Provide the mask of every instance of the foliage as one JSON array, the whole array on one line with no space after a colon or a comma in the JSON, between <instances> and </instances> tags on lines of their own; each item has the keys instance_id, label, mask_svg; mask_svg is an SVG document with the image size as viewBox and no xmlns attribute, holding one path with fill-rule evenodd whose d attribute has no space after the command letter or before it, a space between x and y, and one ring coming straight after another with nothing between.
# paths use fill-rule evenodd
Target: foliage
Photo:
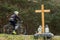
<instances>
[{"instance_id":1,"label":"foliage","mask_svg":"<svg viewBox=\"0 0 60 40\"><path fill-rule=\"evenodd\" d=\"M11 14L13 14L13 11L17 10L21 13L19 15L21 19L21 20L25 21L23 22L23 26L27 29L27 34L34 34L37 29L40 24L41 26L41 14L39 14L35 13L35 10L39 9L38 10L42 8L40 7L42 3L44 4L45 8L46 9L50 9L52 11L49 13L45 13L45 25L48 24L51 32L53 32L55 34L60 34L59 29L60 31L60 24L59 26L60 22L60 10L59 12L60 8L60 5L56 4L57 3L52 0L48 0L42 1L44 0L40 1L42 0L37 0L37 2L33 2L34 0L33 1L23 0L0 0L1 1L0 4L0 25L1 27L8 23L8 20ZM1 28L1 30L2 30L2 29ZM55 31L56 31L56 32L55 33Z\"/></svg>"}]
</instances>

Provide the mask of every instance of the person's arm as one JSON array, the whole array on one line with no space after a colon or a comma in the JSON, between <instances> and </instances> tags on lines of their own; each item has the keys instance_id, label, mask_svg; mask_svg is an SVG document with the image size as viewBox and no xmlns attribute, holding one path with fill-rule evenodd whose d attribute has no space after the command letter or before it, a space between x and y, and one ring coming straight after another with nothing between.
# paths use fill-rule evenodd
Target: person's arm
<instances>
[{"instance_id":1,"label":"person's arm","mask_svg":"<svg viewBox=\"0 0 60 40\"><path fill-rule=\"evenodd\" d=\"M24 22L19 18L21 17L16 16L19 21L22 22Z\"/></svg>"},{"instance_id":2,"label":"person's arm","mask_svg":"<svg viewBox=\"0 0 60 40\"><path fill-rule=\"evenodd\" d=\"M16 16L18 20L20 20L21 21L20 17Z\"/></svg>"}]
</instances>

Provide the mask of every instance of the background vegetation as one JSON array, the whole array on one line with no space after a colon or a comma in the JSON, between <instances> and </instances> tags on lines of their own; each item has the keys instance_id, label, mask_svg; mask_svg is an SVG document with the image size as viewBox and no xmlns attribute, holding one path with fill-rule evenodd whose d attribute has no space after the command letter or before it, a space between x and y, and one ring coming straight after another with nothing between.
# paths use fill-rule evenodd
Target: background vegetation
<instances>
[{"instance_id":1,"label":"background vegetation","mask_svg":"<svg viewBox=\"0 0 60 40\"><path fill-rule=\"evenodd\" d=\"M48 24L51 32L57 35L59 35L60 33L60 2L59 4L60 1L59 0L55 1L57 0L44 0L46 1L40 0L0 0L0 34L2 31L2 29L5 24L7 24L10 16L11 15L13 14L13 11L17 10L21 13L19 15L21 19L21 20L25 21L23 22L23 26L27 29L27 34L34 34L37 29L40 24L41 26L41 14L39 13L40 14L35 13L35 10L40 9L41 9L41 4L44 4L45 8L46 9L50 9L52 11L49 13L45 13L45 25Z\"/></svg>"}]
</instances>

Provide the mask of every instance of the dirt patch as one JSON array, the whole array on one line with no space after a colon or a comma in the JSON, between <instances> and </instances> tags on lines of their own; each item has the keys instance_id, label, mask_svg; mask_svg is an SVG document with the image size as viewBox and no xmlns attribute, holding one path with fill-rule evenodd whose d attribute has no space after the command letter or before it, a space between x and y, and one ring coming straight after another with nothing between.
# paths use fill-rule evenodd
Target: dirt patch
<instances>
[{"instance_id":1,"label":"dirt patch","mask_svg":"<svg viewBox=\"0 0 60 40\"><path fill-rule=\"evenodd\" d=\"M0 37L0 40L6 40L6 38L4 37Z\"/></svg>"}]
</instances>

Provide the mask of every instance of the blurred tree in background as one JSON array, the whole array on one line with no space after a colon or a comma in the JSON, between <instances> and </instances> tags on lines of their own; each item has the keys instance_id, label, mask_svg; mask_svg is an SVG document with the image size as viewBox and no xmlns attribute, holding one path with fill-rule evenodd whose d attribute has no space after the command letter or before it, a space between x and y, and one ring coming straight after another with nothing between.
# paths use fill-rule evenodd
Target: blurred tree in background
<instances>
[{"instance_id":1,"label":"blurred tree in background","mask_svg":"<svg viewBox=\"0 0 60 40\"><path fill-rule=\"evenodd\" d=\"M13 11L17 10L17 11L19 11L20 13L19 15L21 17L21 20L23 20L23 24L24 26L27 29L27 34L34 34L40 24L41 25L41 14L40 13L39 14L35 13L35 10L37 10L37 9L41 9L41 5L43 3L45 7L45 9L50 9L51 11L50 13L47 14L47 13L45 13L45 24L48 24L51 32L55 34L60 34L60 11L59 10L60 10L60 3L57 2L57 1L54 1L54 0L45 0L45 1L44 0L0 0L0 32L2 32L2 28L3 28L3 26L8 23L8 20L10 16L11 15L13 14ZM58 1L59 1L59 0Z\"/></svg>"}]
</instances>

